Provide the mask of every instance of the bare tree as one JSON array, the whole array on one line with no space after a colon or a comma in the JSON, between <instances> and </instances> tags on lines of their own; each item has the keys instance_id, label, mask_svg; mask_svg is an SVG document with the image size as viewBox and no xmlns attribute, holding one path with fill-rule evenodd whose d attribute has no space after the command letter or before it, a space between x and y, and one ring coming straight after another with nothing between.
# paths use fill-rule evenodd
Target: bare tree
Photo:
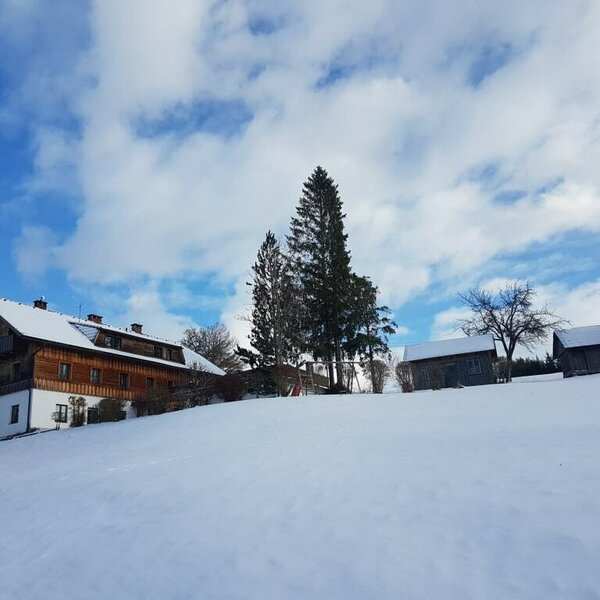
<instances>
[{"instance_id":1,"label":"bare tree","mask_svg":"<svg viewBox=\"0 0 600 600\"><path fill-rule=\"evenodd\" d=\"M551 331L559 328L568 322L553 313L547 304L538 309L534 307L535 290L529 282L522 283L516 279L495 293L478 287L458 295L460 299L471 311L471 315L467 318L459 321L459 326L465 334L472 335L492 333L497 341L501 343L506 355L507 367L506 380L511 382L512 360L515 349L519 345L531 351L535 344L545 340Z\"/></svg>"},{"instance_id":2,"label":"bare tree","mask_svg":"<svg viewBox=\"0 0 600 600\"><path fill-rule=\"evenodd\" d=\"M409 393L414 391L414 385L412 373L412 369L410 363L402 361L396 363L394 369L395 377L397 382L401 388L403 393Z\"/></svg>"},{"instance_id":3,"label":"bare tree","mask_svg":"<svg viewBox=\"0 0 600 600\"><path fill-rule=\"evenodd\" d=\"M235 371L241 369L242 363L238 356L234 353L237 343L235 339L224 324L219 323L210 326L197 328L189 328L184 331L181 343L186 347L196 352L215 365L228 372Z\"/></svg>"},{"instance_id":4,"label":"bare tree","mask_svg":"<svg viewBox=\"0 0 600 600\"><path fill-rule=\"evenodd\" d=\"M362 364L363 373L371 385L371 389L373 393L382 394L384 389L385 384L390 374L390 367L387 361L379 359L371 359Z\"/></svg>"}]
</instances>

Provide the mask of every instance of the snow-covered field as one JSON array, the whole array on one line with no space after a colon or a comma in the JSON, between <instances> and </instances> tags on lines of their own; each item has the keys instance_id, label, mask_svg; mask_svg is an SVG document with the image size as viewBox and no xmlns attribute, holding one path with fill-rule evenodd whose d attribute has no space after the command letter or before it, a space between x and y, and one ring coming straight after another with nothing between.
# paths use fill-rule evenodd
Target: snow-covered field
<instances>
[{"instance_id":1,"label":"snow-covered field","mask_svg":"<svg viewBox=\"0 0 600 600\"><path fill-rule=\"evenodd\" d=\"M600 599L600 375L567 380L526 378L513 384L400 395L265 399L199 408L163 416L56 432L0 443L0 597L4 600L51 600L368 599Z\"/></svg>"}]
</instances>

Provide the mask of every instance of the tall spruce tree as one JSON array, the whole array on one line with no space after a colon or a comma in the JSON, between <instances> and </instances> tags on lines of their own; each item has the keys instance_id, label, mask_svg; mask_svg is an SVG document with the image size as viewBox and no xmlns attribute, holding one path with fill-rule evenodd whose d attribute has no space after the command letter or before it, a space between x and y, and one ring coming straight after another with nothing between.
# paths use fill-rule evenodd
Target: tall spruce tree
<instances>
[{"instance_id":1,"label":"tall spruce tree","mask_svg":"<svg viewBox=\"0 0 600 600\"><path fill-rule=\"evenodd\" d=\"M351 282L350 254L347 248L347 235L344 231L342 205L337 186L322 167L318 166L304 184L295 217L292 218L288 245L302 292L302 298L307 317L303 323L305 347L313 356L328 361L329 386L334 389L336 381L333 366L335 360L338 386L343 382L342 359L342 348L349 309L349 293Z\"/></svg>"},{"instance_id":2,"label":"tall spruce tree","mask_svg":"<svg viewBox=\"0 0 600 600\"><path fill-rule=\"evenodd\" d=\"M279 242L273 233L269 231L257 254L257 259L252 268L253 275L250 284L252 288L252 329L250 335L250 343L257 352L256 363L262 366L278 365L296 361L298 357L299 299L289 259L282 251Z\"/></svg>"}]
</instances>

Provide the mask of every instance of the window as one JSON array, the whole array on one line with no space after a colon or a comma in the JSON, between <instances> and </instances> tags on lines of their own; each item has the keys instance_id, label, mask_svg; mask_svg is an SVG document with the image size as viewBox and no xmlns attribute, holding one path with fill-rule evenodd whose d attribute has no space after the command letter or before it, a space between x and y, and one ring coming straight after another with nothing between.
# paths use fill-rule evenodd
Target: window
<instances>
[{"instance_id":1,"label":"window","mask_svg":"<svg viewBox=\"0 0 600 600\"><path fill-rule=\"evenodd\" d=\"M71 377L71 364L67 363L60 363L59 368L59 378L62 380L69 380Z\"/></svg>"},{"instance_id":2,"label":"window","mask_svg":"<svg viewBox=\"0 0 600 600\"><path fill-rule=\"evenodd\" d=\"M91 407L87 409L87 423L90 424L95 424L99 423L99 409L96 407Z\"/></svg>"},{"instance_id":3,"label":"window","mask_svg":"<svg viewBox=\"0 0 600 600\"><path fill-rule=\"evenodd\" d=\"M14 424L18 423L19 419L19 405L13 405L11 408L11 417L10 424Z\"/></svg>"},{"instance_id":4,"label":"window","mask_svg":"<svg viewBox=\"0 0 600 600\"><path fill-rule=\"evenodd\" d=\"M105 338L105 347L117 349L121 349L122 341L120 337L108 335Z\"/></svg>"},{"instance_id":5,"label":"window","mask_svg":"<svg viewBox=\"0 0 600 600\"><path fill-rule=\"evenodd\" d=\"M146 385L147 389L154 389L155 385L155 378L151 377L147 377L146 381Z\"/></svg>"},{"instance_id":6,"label":"window","mask_svg":"<svg viewBox=\"0 0 600 600\"><path fill-rule=\"evenodd\" d=\"M130 377L128 373L120 373L119 382L119 386L124 389L128 389L130 386Z\"/></svg>"},{"instance_id":7,"label":"window","mask_svg":"<svg viewBox=\"0 0 600 600\"><path fill-rule=\"evenodd\" d=\"M154 356L160 358L164 357L163 356L163 351L162 347L158 346L154 346Z\"/></svg>"},{"instance_id":8,"label":"window","mask_svg":"<svg viewBox=\"0 0 600 600\"><path fill-rule=\"evenodd\" d=\"M67 421L68 409L67 405L60 404L56 404L55 421L61 423L66 423Z\"/></svg>"},{"instance_id":9,"label":"window","mask_svg":"<svg viewBox=\"0 0 600 600\"><path fill-rule=\"evenodd\" d=\"M173 360L173 353L172 349L168 348L167 350L166 348L166 359L169 360Z\"/></svg>"},{"instance_id":10,"label":"window","mask_svg":"<svg viewBox=\"0 0 600 600\"><path fill-rule=\"evenodd\" d=\"M13 381L19 380L21 376L21 362L17 362L12 364L12 377Z\"/></svg>"},{"instance_id":11,"label":"window","mask_svg":"<svg viewBox=\"0 0 600 600\"><path fill-rule=\"evenodd\" d=\"M430 371L428 365L424 365L420 367L420 371L421 379L424 383L430 379Z\"/></svg>"},{"instance_id":12,"label":"window","mask_svg":"<svg viewBox=\"0 0 600 600\"><path fill-rule=\"evenodd\" d=\"M467 366L468 374L471 375L477 375L481 374L481 367L479 358L474 358L476 359L468 359L467 362Z\"/></svg>"},{"instance_id":13,"label":"window","mask_svg":"<svg viewBox=\"0 0 600 600\"><path fill-rule=\"evenodd\" d=\"M99 385L101 382L101 370L97 368L91 368L90 373L90 382L93 384Z\"/></svg>"},{"instance_id":14,"label":"window","mask_svg":"<svg viewBox=\"0 0 600 600\"><path fill-rule=\"evenodd\" d=\"M167 380L167 387L168 389L172 389L174 384L173 381L169 380L168 382Z\"/></svg>"}]
</instances>

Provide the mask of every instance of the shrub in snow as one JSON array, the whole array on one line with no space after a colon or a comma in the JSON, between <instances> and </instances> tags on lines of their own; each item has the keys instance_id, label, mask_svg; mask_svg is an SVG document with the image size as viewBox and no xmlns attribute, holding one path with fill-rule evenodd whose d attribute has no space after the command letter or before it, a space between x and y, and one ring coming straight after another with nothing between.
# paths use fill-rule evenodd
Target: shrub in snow
<instances>
[{"instance_id":1,"label":"shrub in snow","mask_svg":"<svg viewBox=\"0 0 600 600\"><path fill-rule=\"evenodd\" d=\"M390 366L383 360L379 359L375 359L372 361L363 363L362 367L364 375L370 383L372 392L375 393L383 393L386 382L390 374Z\"/></svg>"},{"instance_id":2,"label":"shrub in snow","mask_svg":"<svg viewBox=\"0 0 600 600\"><path fill-rule=\"evenodd\" d=\"M398 362L395 367L395 377L398 384L404 393L409 393L414 391L414 385L412 375L412 370L410 364L407 362Z\"/></svg>"},{"instance_id":3,"label":"shrub in snow","mask_svg":"<svg viewBox=\"0 0 600 600\"><path fill-rule=\"evenodd\" d=\"M240 400L247 391L247 387L241 375L237 373L228 373L216 380L215 385L217 393L222 397L225 402L235 401Z\"/></svg>"},{"instance_id":4,"label":"shrub in snow","mask_svg":"<svg viewBox=\"0 0 600 600\"><path fill-rule=\"evenodd\" d=\"M71 411L71 427L77 427L85 425L85 410L86 402L84 398L80 396L69 396L69 403Z\"/></svg>"},{"instance_id":5,"label":"shrub in snow","mask_svg":"<svg viewBox=\"0 0 600 600\"><path fill-rule=\"evenodd\" d=\"M97 406L98 412L98 422L109 422L122 420L124 417L125 401L120 399L112 398L107 398L100 400Z\"/></svg>"}]
</instances>

